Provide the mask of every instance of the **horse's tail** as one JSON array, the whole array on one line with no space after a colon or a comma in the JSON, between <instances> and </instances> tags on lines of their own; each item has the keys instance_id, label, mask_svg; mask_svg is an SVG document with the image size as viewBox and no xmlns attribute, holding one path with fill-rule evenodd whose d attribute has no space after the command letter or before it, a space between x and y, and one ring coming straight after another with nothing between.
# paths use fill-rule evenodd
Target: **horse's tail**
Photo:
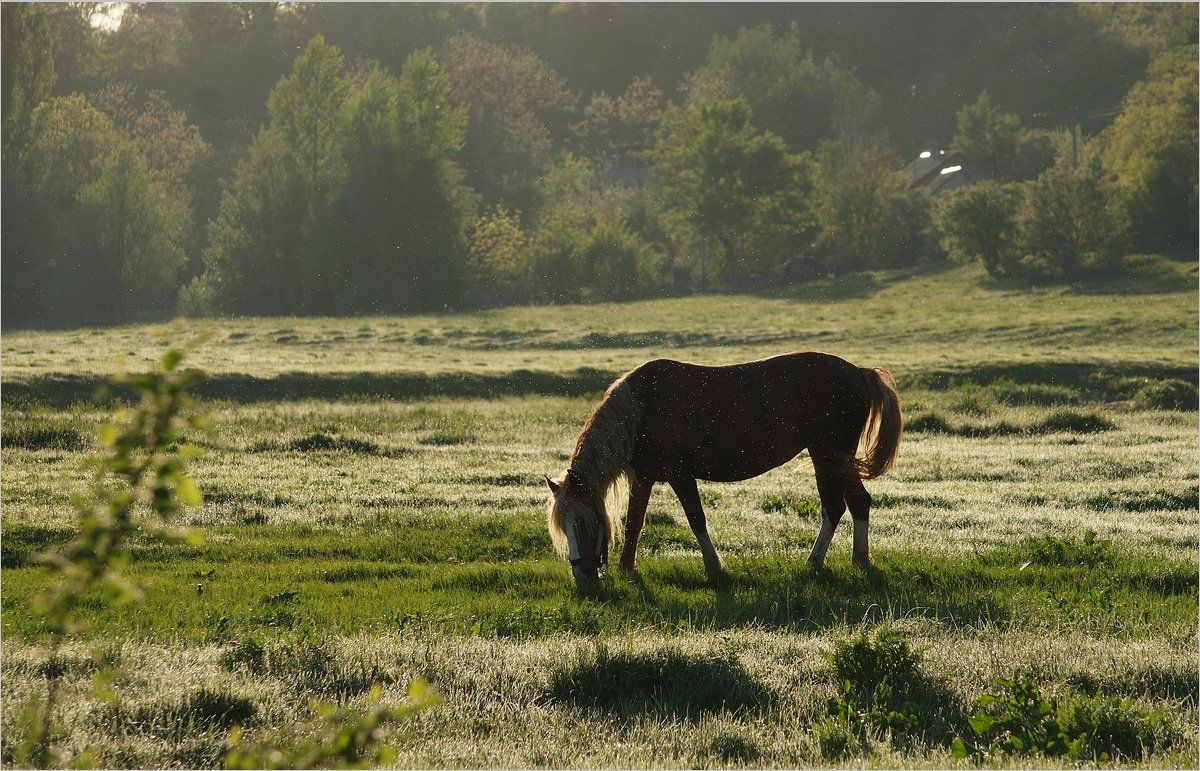
<instances>
[{"instance_id":1,"label":"horse's tail","mask_svg":"<svg viewBox=\"0 0 1200 771\"><path fill-rule=\"evenodd\" d=\"M894 464L903 432L903 418L894 379L885 368L859 368L871 391L870 410L860 438L860 443L864 450L863 457L857 462L858 474L861 479L873 479L885 474Z\"/></svg>"}]
</instances>

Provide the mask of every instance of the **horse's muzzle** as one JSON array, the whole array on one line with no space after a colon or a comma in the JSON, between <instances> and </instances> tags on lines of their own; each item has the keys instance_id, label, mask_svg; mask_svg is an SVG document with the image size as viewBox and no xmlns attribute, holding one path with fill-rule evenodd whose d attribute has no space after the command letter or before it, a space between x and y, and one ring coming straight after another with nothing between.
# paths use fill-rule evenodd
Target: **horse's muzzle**
<instances>
[{"instance_id":1,"label":"horse's muzzle","mask_svg":"<svg viewBox=\"0 0 1200 771\"><path fill-rule=\"evenodd\" d=\"M599 571L600 563L599 559L586 560L586 559L572 560L572 571L577 584L594 583L599 580Z\"/></svg>"}]
</instances>

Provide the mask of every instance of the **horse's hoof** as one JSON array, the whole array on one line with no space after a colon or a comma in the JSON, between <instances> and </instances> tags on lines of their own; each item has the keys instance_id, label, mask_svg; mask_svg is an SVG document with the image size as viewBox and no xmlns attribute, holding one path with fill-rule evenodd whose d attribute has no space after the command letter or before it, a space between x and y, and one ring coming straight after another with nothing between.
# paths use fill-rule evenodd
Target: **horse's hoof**
<instances>
[{"instance_id":1,"label":"horse's hoof","mask_svg":"<svg viewBox=\"0 0 1200 771\"><path fill-rule=\"evenodd\" d=\"M618 566L619 570L626 573L637 573L634 563L626 563L622 561Z\"/></svg>"},{"instance_id":2,"label":"horse's hoof","mask_svg":"<svg viewBox=\"0 0 1200 771\"><path fill-rule=\"evenodd\" d=\"M815 559L810 557L807 561L810 567L811 567L815 570L825 570L825 561L822 559Z\"/></svg>"},{"instance_id":3,"label":"horse's hoof","mask_svg":"<svg viewBox=\"0 0 1200 771\"><path fill-rule=\"evenodd\" d=\"M852 558L853 565L864 570L872 570L876 567L872 559L869 556L861 558L857 557Z\"/></svg>"}]
</instances>

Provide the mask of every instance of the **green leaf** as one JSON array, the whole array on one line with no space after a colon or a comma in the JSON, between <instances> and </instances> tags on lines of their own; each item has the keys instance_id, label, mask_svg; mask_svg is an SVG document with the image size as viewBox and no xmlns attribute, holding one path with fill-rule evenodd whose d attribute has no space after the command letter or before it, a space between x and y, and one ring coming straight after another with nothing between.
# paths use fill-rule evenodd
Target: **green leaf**
<instances>
[{"instance_id":1,"label":"green leaf","mask_svg":"<svg viewBox=\"0 0 1200 771\"><path fill-rule=\"evenodd\" d=\"M181 475L176 482L176 489L179 495L186 504L193 507L200 506L203 501L203 497L200 491L191 478L186 476Z\"/></svg>"},{"instance_id":2,"label":"green leaf","mask_svg":"<svg viewBox=\"0 0 1200 771\"><path fill-rule=\"evenodd\" d=\"M966 745L961 738L955 738L951 745L951 753L953 758L960 759L969 757L970 753Z\"/></svg>"},{"instance_id":3,"label":"green leaf","mask_svg":"<svg viewBox=\"0 0 1200 771\"><path fill-rule=\"evenodd\" d=\"M166 352L161 359L161 363L164 370L169 371L173 370L185 355L177 349L173 349Z\"/></svg>"},{"instance_id":4,"label":"green leaf","mask_svg":"<svg viewBox=\"0 0 1200 771\"><path fill-rule=\"evenodd\" d=\"M100 440L105 446L112 447L116 443L119 433L117 426L111 423L105 423L100 427L99 434Z\"/></svg>"},{"instance_id":5,"label":"green leaf","mask_svg":"<svg viewBox=\"0 0 1200 771\"><path fill-rule=\"evenodd\" d=\"M995 720L991 715L981 712L969 718L969 723L972 729L981 735L985 734L995 724Z\"/></svg>"},{"instance_id":6,"label":"green leaf","mask_svg":"<svg viewBox=\"0 0 1200 771\"><path fill-rule=\"evenodd\" d=\"M185 459L193 459L205 456L205 451L203 448L190 444L181 444L178 448L178 452L181 457Z\"/></svg>"}]
</instances>

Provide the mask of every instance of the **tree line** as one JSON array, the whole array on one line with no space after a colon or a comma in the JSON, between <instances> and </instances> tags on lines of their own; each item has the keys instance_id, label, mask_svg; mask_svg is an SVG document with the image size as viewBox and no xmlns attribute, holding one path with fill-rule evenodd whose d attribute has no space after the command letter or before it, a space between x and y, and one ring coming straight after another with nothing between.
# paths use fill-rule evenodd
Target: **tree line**
<instances>
[{"instance_id":1,"label":"tree line","mask_svg":"<svg viewBox=\"0 0 1200 771\"><path fill-rule=\"evenodd\" d=\"M632 54L646 69L609 90L579 91L527 41L567 35L545 6L372 6L344 12L333 6L132 5L116 31L101 31L89 22L90 6L3 6L3 321L24 324L107 324L188 314L326 314L409 312L532 301L568 302L696 291L740 290L851 272L950 259L980 260L991 274L1066 280L1090 273L1119 273L1130 251L1194 251L1196 242L1196 53L1194 6L1035 9L1010 13L1059 14L1073 35L1061 43L1070 52L1086 42L1117 42L1138 75L1109 109L1072 111L1078 134L1023 120L987 88L949 110L948 144L985 167L990 180L936 200L903 177L895 97L872 86L878 62L817 55L800 23L774 19L714 35L698 48L697 64L668 85L654 79L678 64ZM593 19L602 39L645 37L628 26L650 10L572 5L561 13L586 16L606 8L621 33ZM657 22L664 45L695 32ZM601 55L581 38L570 67ZM230 61L260 63L238 83ZM719 6L698 13L710 17L742 13ZM1113 79L1091 78L1103 96Z\"/></svg>"}]
</instances>

